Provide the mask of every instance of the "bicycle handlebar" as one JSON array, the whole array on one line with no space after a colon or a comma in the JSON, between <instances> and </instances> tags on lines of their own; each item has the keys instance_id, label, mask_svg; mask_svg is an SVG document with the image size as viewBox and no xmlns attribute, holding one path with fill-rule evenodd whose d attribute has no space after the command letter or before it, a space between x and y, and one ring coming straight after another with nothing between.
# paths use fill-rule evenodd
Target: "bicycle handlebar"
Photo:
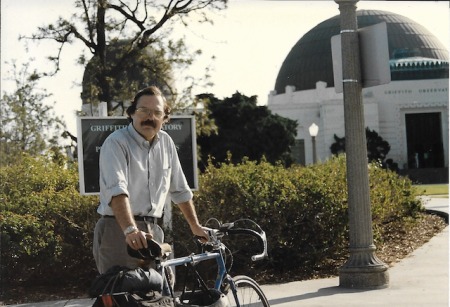
<instances>
[{"instance_id":1,"label":"bicycle handlebar","mask_svg":"<svg viewBox=\"0 0 450 307\"><path fill-rule=\"evenodd\" d=\"M219 239L225 235L236 235L240 234L249 235L257 239L258 243L263 249L262 253L255 255L251 257L252 261L258 261L268 257L267 246L267 238L265 232L260 228L258 224L250 220L253 223L259 228L260 232L251 229L243 228L235 228L235 222L231 223L225 223L220 225L218 229L209 229L209 236L210 238L209 243L215 244L218 243Z\"/></svg>"},{"instance_id":2,"label":"bicycle handlebar","mask_svg":"<svg viewBox=\"0 0 450 307\"><path fill-rule=\"evenodd\" d=\"M251 256L252 261L258 261L263 259L267 257L268 256L267 251L267 240L265 232L259 233L253 230L249 229L243 229L237 228L239 229L230 229L227 231L230 235L237 234L246 234L250 235L254 237L258 240L258 242L263 248L263 252L259 254Z\"/></svg>"}]
</instances>

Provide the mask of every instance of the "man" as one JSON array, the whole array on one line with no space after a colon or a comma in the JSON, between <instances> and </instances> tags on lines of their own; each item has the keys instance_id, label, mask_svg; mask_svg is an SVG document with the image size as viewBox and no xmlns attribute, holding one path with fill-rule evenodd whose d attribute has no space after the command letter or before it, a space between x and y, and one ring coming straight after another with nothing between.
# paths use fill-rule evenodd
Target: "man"
<instances>
[{"instance_id":1,"label":"man","mask_svg":"<svg viewBox=\"0 0 450 307\"><path fill-rule=\"evenodd\" d=\"M127 252L127 244L136 250L147 247L147 238L151 237L159 242L163 242L164 236L162 229L156 224L156 219L162 216L165 201L167 196L180 208L194 235L207 238L207 234L199 223L192 199L192 194L182 170L176 149L173 141L168 134L161 130L162 125L169 120L170 109L160 90L154 85L138 92L127 112L130 122L126 128L115 131L107 138L102 146L100 154L100 204L97 211L103 216L98 220L94 232L93 252L99 273L103 273L114 265L122 265L132 268L138 267L138 260L129 256Z\"/></svg>"}]
</instances>

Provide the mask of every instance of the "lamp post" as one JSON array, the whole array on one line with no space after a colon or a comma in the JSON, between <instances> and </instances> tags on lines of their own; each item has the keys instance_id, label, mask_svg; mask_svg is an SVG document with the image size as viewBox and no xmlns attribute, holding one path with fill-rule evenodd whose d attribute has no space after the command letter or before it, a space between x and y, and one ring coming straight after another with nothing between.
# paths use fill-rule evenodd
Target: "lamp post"
<instances>
[{"instance_id":1,"label":"lamp post","mask_svg":"<svg viewBox=\"0 0 450 307\"><path fill-rule=\"evenodd\" d=\"M312 144L313 160L313 164L315 164L317 160L316 143L316 137L318 133L319 129L319 128L315 123L311 123L313 124L309 127L309 132L312 139Z\"/></svg>"},{"instance_id":2,"label":"lamp post","mask_svg":"<svg viewBox=\"0 0 450 307\"><path fill-rule=\"evenodd\" d=\"M389 276L387 271L388 266L378 259L375 253L375 246L373 242L372 221L370 201L367 158L367 153L362 95L361 74L359 47L359 41L357 29L356 4L359 0L334 0L339 5L341 24L342 71L344 103L344 112L346 147L349 224L349 259L339 270L340 286L350 288L383 288L388 286Z\"/></svg>"}]
</instances>

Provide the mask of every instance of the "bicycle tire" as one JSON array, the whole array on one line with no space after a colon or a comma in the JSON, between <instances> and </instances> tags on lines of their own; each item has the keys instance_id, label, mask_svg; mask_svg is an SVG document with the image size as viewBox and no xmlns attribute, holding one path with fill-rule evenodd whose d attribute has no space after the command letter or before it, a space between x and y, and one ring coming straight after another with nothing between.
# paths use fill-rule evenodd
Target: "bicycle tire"
<instances>
[{"instance_id":1,"label":"bicycle tire","mask_svg":"<svg viewBox=\"0 0 450 307\"><path fill-rule=\"evenodd\" d=\"M256 281L251 278L247 276L239 275L232 278L236 288L240 307L271 307L265 295L260 287ZM231 306L238 306L235 300L233 293L230 288L227 295Z\"/></svg>"}]
</instances>

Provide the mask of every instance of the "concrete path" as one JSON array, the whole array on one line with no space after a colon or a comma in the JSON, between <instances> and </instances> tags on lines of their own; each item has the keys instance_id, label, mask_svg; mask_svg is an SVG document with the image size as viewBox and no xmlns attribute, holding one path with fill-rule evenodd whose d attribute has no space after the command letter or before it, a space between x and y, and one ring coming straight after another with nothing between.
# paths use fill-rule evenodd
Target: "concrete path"
<instances>
[{"instance_id":1,"label":"concrete path","mask_svg":"<svg viewBox=\"0 0 450 307\"><path fill-rule=\"evenodd\" d=\"M360 290L343 289L339 287L339 278L324 279L276 285L263 286L264 291L270 300L271 306L283 307L294 306L379 306L418 306L449 307L449 268L448 257L449 245L448 226L444 232L436 236L430 241L397 264L388 270L390 280L389 287L385 289L364 291Z\"/></svg>"}]
</instances>

